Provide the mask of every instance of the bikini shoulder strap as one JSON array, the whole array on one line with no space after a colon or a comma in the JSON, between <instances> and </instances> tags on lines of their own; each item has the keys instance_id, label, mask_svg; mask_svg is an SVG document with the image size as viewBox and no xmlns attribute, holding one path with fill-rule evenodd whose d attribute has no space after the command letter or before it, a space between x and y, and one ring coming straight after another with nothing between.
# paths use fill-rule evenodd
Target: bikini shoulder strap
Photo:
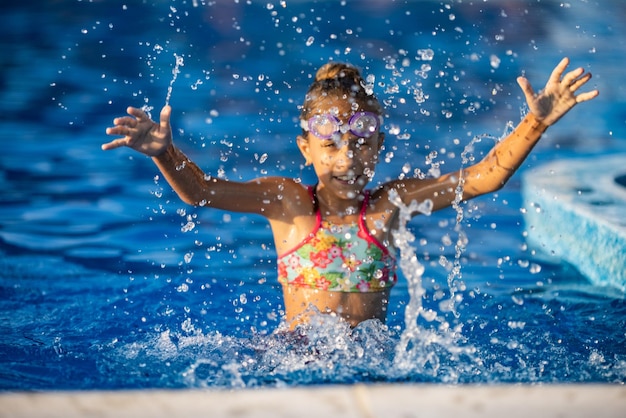
<instances>
[{"instance_id":1,"label":"bikini shoulder strap","mask_svg":"<svg viewBox=\"0 0 626 418\"><path fill-rule=\"evenodd\" d=\"M321 213L316 193L316 189L317 185L312 185L314 186L307 186L307 189L309 193L309 195L313 204L313 208L315 212L316 216L316 219L318 227L321 222Z\"/></svg>"}]
</instances>

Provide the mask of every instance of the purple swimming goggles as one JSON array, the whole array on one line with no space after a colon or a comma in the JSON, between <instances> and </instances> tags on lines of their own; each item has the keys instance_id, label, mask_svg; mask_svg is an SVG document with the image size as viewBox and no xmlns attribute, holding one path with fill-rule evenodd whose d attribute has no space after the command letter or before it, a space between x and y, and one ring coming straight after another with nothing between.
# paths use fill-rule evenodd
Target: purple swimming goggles
<instances>
[{"instance_id":1,"label":"purple swimming goggles","mask_svg":"<svg viewBox=\"0 0 626 418\"><path fill-rule=\"evenodd\" d=\"M302 119L301 124L303 129L312 133L316 136L323 139L328 139L340 132L342 136L345 132L350 132L354 135L361 138L367 138L373 135L378 130L380 123L380 118L376 113L362 111L364 112L358 112L351 116L347 124L343 124L337 117L329 113L315 115L306 121Z\"/></svg>"}]
</instances>

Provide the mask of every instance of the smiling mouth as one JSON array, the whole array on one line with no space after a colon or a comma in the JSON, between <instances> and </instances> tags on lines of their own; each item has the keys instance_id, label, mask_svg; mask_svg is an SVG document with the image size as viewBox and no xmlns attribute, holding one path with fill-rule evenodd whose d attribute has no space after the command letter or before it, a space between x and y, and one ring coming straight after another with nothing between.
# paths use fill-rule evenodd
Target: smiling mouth
<instances>
[{"instance_id":1,"label":"smiling mouth","mask_svg":"<svg viewBox=\"0 0 626 418\"><path fill-rule=\"evenodd\" d=\"M355 184L360 177L361 176L353 175L343 175L341 176L335 176L336 179L344 183L352 185Z\"/></svg>"}]
</instances>

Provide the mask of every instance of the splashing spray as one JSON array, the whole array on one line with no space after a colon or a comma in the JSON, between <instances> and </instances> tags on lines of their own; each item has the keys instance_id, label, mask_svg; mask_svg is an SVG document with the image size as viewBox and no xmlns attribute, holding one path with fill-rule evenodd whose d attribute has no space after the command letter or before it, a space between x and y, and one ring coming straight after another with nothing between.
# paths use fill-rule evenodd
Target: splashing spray
<instances>
[{"instance_id":1,"label":"splashing spray","mask_svg":"<svg viewBox=\"0 0 626 418\"><path fill-rule=\"evenodd\" d=\"M400 267L408 283L408 290L410 298L405 310L405 328L396 347L393 362L393 373L398 378L414 374L433 376L444 376L447 381L454 382L462 369L474 367L480 361L474 357L475 348L467 344L461 333L461 327L452 327L443 317L438 319L438 313L423 306L422 300L426 292L422 284L422 278L425 268L419 261L414 246L415 236L405 227L414 213L431 214L433 203L430 199L419 203L413 200L407 207L393 189L390 194L390 201L399 208L399 227L392 232L395 246L400 250ZM420 326L420 317L427 322L439 321L438 329ZM461 357L468 358L470 362L462 362ZM457 299L451 297L452 304ZM462 182L459 187L462 191Z\"/></svg>"},{"instance_id":2,"label":"splashing spray","mask_svg":"<svg viewBox=\"0 0 626 418\"><path fill-rule=\"evenodd\" d=\"M422 285L422 278L425 268L419 261L414 248L411 243L415 241L415 237L406 227L414 212L419 212L430 216L432 208L432 201L428 200L420 204L416 201L412 201L409 206L404 205L396 190L391 190L389 198L393 204L399 208L399 224L397 229L392 232L395 245L400 251L400 260L399 264L408 282L409 302L405 310L405 324L406 328L401 337L400 341L396 347L396 357L401 356L406 353L410 342L414 339L419 337L420 329L417 322L420 315L424 315L425 311L422 302L425 291Z\"/></svg>"},{"instance_id":3,"label":"splashing spray","mask_svg":"<svg viewBox=\"0 0 626 418\"><path fill-rule=\"evenodd\" d=\"M165 101L165 104L168 105L170 100L173 88L173 84L174 84L180 71L180 67L184 66L184 60L183 56L181 56L174 54L175 59L175 63L174 67L172 71L173 76L169 84Z\"/></svg>"}]
</instances>

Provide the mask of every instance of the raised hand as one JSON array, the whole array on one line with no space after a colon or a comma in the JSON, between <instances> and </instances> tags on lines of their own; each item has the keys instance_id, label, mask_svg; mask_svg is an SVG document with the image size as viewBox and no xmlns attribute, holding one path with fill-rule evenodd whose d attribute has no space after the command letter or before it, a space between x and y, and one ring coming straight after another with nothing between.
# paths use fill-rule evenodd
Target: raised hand
<instances>
[{"instance_id":1,"label":"raised hand","mask_svg":"<svg viewBox=\"0 0 626 418\"><path fill-rule=\"evenodd\" d=\"M115 118L113 122L115 126L106 129L106 134L114 136L123 136L123 138L116 139L101 146L102 150L110 150L124 146L129 147L148 156L156 156L162 154L172 143L172 133L170 123L171 107L166 105L161 111L160 116L160 123L153 122L143 110L132 107L127 107L127 112L129 116Z\"/></svg>"},{"instance_id":2,"label":"raised hand","mask_svg":"<svg viewBox=\"0 0 626 418\"><path fill-rule=\"evenodd\" d=\"M536 94L531 86L529 81L524 77L518 77L517 81L521 88L525 96L530 111L535 117L546 125L552 125L578 103L590 100L594 98L599 94L598 90L594 90L576 95L577 91L591 79L591 73L585 73L583 68L578 68L563 75L569 63L569 58L564 58L554 69L544 89Z\"/></svg>"}]
</instances>

